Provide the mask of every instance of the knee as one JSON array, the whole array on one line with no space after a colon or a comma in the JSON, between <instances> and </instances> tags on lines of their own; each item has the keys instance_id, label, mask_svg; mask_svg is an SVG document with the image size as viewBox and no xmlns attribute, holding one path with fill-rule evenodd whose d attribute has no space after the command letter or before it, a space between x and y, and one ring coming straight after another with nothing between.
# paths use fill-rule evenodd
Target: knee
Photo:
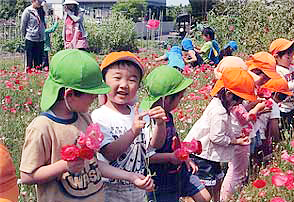
<instances>
[{"instance_id":1,"label":"knee","mask_svg":"<svg viewBox=\"0 0 294 202\"><path fill-rule=\"evenodd\" d=\"M196 193L193 197L194 201L201 202L209 202L211 200L211 196L207 189L202 189L200 192Z\"/></svg>"}]
</instances>

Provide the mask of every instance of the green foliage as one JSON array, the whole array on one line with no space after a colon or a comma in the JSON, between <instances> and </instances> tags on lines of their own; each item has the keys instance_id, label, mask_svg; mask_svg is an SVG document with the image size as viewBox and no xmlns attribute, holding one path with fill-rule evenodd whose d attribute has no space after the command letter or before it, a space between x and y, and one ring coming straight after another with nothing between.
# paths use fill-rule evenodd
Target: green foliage
<instances>
[{"instance_id":1,"label":"green foliage","mask_svg":"<svg viewBox=\"0 0 294 202\"><path fill-rule=\"evenodd\" d=\"M178 15L185 13L191 14L192 13L192 9L191 4L186 5L184 6L180 4L179 6L172 6L167 8L167 12L166 15L171 17L175 20Z\"/></svg>"},{"instance_id":2,"label":"green foliage","mask_svg":"<svg viewBox=\"0 0 294 202\"><path fill-rule=\"evenodd\" d=\"M0 3L0 18L9 19L7 18L15 17L18 13L22 12L25 8L26 7L30 4L30 2L25 0L2 0Z\"/></svg>"},{"instance_id":3,"label":"green foliage","mask_svg":"<svg viewBox=\"0 0 294 202\"><path fill-rule=\"evenodd\" d=\"M24 52L24 41L19 37L20 38L11 39L6 41L1 45L1 49L5 51L12 52Z\"/></svg>"},{"instance_id":4,"label":"green foliage","mask_svg":"<svg viewBox=\"0 0 294 202\"><path fill-rule=\"evenodd\" d=\"M240 47L239 51L251 54L263 50L267 50L272 41L277 38L281 38L294 39L294 25L292 20L294 15L294 2L291 0L277 0L267 4L267 0L255 1L245 1L241 4L239 0L226 0L228 1L218 3L214 9L208 15L208 25L215 29L218 42L223 46L225 44L230 40L236 40Z\"/></svg>"},{"instance_id":5,"label":"green foliage","mask_svg":"<svg viewBox=\"0 0 294 202\"><path fill-rule=\"evenodd\" d=\"M133 19L133 21L137 22L140 17L146 13L147 5L147 0L121 0L117 1L112 8L112 11L115 13L121 13L127 17L129 19Z\"/></svg>"}]
</instances>

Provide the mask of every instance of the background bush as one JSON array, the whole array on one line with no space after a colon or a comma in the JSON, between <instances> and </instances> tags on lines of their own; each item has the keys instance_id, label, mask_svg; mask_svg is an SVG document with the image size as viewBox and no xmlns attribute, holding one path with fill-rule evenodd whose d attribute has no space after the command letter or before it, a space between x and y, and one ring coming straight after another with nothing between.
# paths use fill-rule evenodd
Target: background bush
<instances>
[{"instance_id":1,"label":"background bush","mask_svg":"<svg viewBox=\"0 0 294 202\"><path fill-rule=\"evenodd\" d=\"M219 2L211 12L209 12L207 24L213 28L216 32L217 39L222 47L230 40L236 40L240 47L239 51L251 54L263 50L268 50L270 43L277 38L286 38L290 40L294 38L294 26L293 22L294 12L294 0L275 0L268 4L266 0L254 1L247 1L241 2L238 0L228 0L230 1Z\"/></svg>"}]
</instances>

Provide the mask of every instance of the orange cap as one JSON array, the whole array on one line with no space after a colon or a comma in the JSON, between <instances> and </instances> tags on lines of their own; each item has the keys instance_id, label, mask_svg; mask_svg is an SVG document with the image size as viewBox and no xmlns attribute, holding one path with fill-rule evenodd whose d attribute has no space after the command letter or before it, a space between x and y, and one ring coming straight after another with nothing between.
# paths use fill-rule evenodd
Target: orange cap
<instances>
[{"instance_id":1,"label":"orange cap","mask_svg":"<svg viewBox=\"0 0 294 202\"><path fill-rule=\"evenodd\" d=\"M256 100L256 96L254 91L254 87L255 87L253 78L250 75L247 71L240 68L227 68L223 71L221 79L218 80L215 85L210 94L214 97L223 87L229 90L236 95L242 98L250 101L254 101Z\"/></svg>"},{"instance_id":2,"label":"orange cap","mask_svg":"<svg viewBox=\"0 0 294 202\"><path fill-rule=\"evenodd\" d=\"M291 96L293 95L293 92L290 91L288 85L287 81L283 78L278 78L280 79L271 79L262 86L264 88L266 88L274 92L277 92L285 94Z\"/></svg>"},{"instance_id":3,"label":"orange cap","mask_svg":"<svg viewBox=\"0 0 294 202\"><path fill-rule=\"evenodd\" d=\"M270 54L266 52L258 52L250 57L249 60L246 61L247 67L248 65L249 70L258 69L259 69L272 79L277 79L281 77L276 71L276 61L274 57Z\"/></svg>"},{"instance_id":4,"label":"orange cap","mask_svg":"<svg viewBox=\"0 0 294 202\"><path fill-rule=\"evenodd\" d=\"M12 159L6 147L2 144L0 144L0 157L1 155L0 162L0 198L8 199L14 202L16 202L18 198L18 191L17 180L15 170L15 168L13 164Z\"/></svg>"},{"instance_id":5,"label":"orange cap","mask_svg":"<svg viewBox=\"0 0 294 202\"><path fill-rule=\"evenodd\" d=\"M227 56L223 58L214 70L215 77L218 79L220 79L223 71L227 68L241 68L245 70L248 70L248 67L244 61L240 57L232 56Z\"/></svg>"},{"instance_id":6,"label":"orange cap","mask_svg":"<svg viewBox=\"0 0 294 202\"><path fill-rule=\"evenodd\" d=\"M3 198L0 198L0 202L13 202L11 200Z\"/></svg>"},{"instance_id":7,"label":"orange cap","mask_svg":"<svg viewBox=\"0 0 294 202\"><path fill-rule=\"evenodd\" d=\"M278 53L279 52L286 50L292 46L294 42L294 41L291 41L283 38L279 38L279 39L274 40L271 44L269 48L269 52L273 55Z\"/></svg>"},{"instance_id":8,"label":"orange cap","mask_svg":"<svg viewBox=\"0 0 294 202\"><path fill-rule=\"evenodd\" d=\"M144 72L144 68L139 59L136 55L130 52L126 51L122 51L120 52L112 52L106 56L105 57L103 60L101 65L100 66L101 71L110 65L118 61L129 61L133 62L138 65L143 76Z\"/></svg>"}]
</instances>

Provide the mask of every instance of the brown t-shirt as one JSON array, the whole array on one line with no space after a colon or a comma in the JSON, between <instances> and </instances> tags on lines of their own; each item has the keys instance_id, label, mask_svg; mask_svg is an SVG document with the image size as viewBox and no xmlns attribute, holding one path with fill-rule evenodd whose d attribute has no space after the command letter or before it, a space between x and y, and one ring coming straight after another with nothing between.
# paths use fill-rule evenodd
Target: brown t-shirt
<instances>
[{"instance_id":1,"label":"brown t-shirt","mask_svg":"<svg viewBox=\"0 0 294 202\"><path fill-rule=\"evenodd\" d=\"M79 135L80 131L85 132L87 127L92 121L88 113L78 113L74 114L73 118L68 120L59 119L47 113L42 113L44 114L35 118L26 129L26 133L25 142L23 148L20 169L23 172L28 173L32 173L41 166L49 165L61 160L61 156L60 152L63 145L74 144ZM103 184L101 180L101 174L98 168L97 159L93 157L93 159L85 161L85 169L78 175L72 174L68 172L64 173L57 179L44 184L37 184L37 193L38 201L43 202L54 202L81 201L94 202L104 201L102 191Z\"/></svg>"}]
</instances>

